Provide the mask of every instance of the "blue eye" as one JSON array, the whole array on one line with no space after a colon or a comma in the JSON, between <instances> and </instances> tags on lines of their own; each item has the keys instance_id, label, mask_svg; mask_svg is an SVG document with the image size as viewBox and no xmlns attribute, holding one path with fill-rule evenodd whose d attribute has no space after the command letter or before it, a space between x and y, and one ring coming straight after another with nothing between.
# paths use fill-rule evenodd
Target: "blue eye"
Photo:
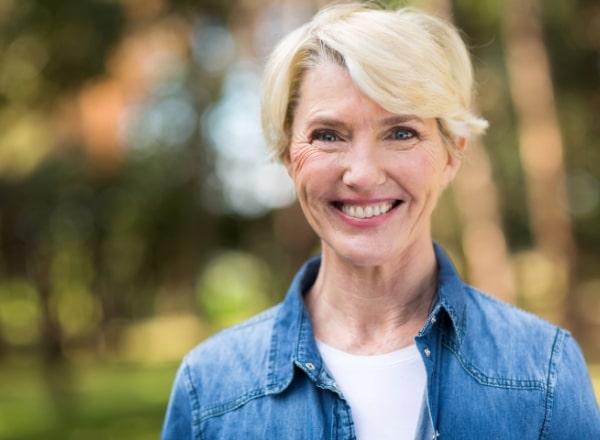
<instances>
[{"instance_id":1,"label":"blue eye","mask_svg":"<svg viewBox=\"0 0 600 440\"><path fill-rule=\"evenodd\" d=\"M339 138L336 133L333 132L328 130L317 130L313 135L312 137L314 141L315 140L329 143L330 142L335 142L339 140Z\"/></svg>"},{"instance_id":2,"label":"blue eye","mask_svg":"<svg viewBox=\"0 0 600 440\"><path fill-rule=\"evenodd\" d=\"M395 140L400 140L402 141L411 139L415 137L416 136L416 132L414 130L405 128L396 128L392 130L391 137Z\"/></svg>"}]
</instances>

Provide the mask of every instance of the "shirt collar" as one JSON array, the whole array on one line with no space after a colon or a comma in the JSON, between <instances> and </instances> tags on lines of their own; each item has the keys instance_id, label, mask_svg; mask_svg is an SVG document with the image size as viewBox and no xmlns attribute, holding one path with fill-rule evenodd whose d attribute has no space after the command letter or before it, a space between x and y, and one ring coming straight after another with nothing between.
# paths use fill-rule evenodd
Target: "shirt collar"
<instances>
[{"instance_id":1,"label":"shirt collar","mask_svg":"<svg viewBox=\"0 0 600 440\"><path fill-rule=\"evenodd\" d=\"M431 322L433 318L440 319L442 314L445 312L449 318L457 339L459 346L465 332L465 307L466 303L465 288L465 284L458 274L452 262L448 256L438 244L434 243L434 250L438 266L437 298L428 322L421 332L422 334Z\"/></svg>"},{"instance_id":2,"label":"shirt collar","mask_svg":"<svg viewBox=\"0 0 600 440\"><path fill-rule=\"evenodd\" d=\"M303 300L303 296L315 282L320 267L321 257L317 256L305 263L293 279L287 294L278 312L273 329L269 361L269 383L275 392L281 391L289 385L293 378L295 366L302 368L314 381L323 372L324 368L315 340L311 322Z\"/></svg>"},{"instance_id":3,"label":"shirt collar","mask_svg":"<svg viewBox=\"0 0 600 440\"><path fill-rule=\"evenodd\" d=\"M269 384L274 392L282 391L290 384L293 378L295 367L301 368L314 382L324 373L325 369L316 344L310 319L302 298L315 281L319 271L321 260L321 256L316 256L305 263L293 279L285 299L282 303L275 321L272 336L269 361ZM434 250L438 265L438 278L437 299L429 319L419 334L425 334L443 313L449 317L459 345L464 333L465 285L458 275L450 259L440 246L434 243Z\"/></svg>"}]
</instances>

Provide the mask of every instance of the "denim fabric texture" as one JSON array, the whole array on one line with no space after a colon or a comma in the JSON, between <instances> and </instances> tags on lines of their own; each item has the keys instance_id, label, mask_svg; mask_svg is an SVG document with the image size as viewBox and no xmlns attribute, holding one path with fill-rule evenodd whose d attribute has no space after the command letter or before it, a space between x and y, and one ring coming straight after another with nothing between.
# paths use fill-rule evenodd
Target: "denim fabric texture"
<instances>
[{"instance_id":1,"label":"denim fabric texture","mask_svg":"<svg viewBox=\"0 0 600 440\"><path fill-rule=\"evenodd\" d=\"M420 424L419 439L493 439L512 440L547 439L564 440L600 439L600 412L580 348L568 332L530 314L481 293L461 280L448 257L438 246L434 245L439 268L437 301L427 321L415 339L427 370L427 397ZM320 266L320 258L316 257L305 264L296 276L284 301L280 304L241 324L218 333L198 346L185 357L176 376L163 427L162 440L271 439L356 439L351 410L324 366L315 342L310 319L304 306L302 296L314 282Z\"/></svg>"}]
</instances>

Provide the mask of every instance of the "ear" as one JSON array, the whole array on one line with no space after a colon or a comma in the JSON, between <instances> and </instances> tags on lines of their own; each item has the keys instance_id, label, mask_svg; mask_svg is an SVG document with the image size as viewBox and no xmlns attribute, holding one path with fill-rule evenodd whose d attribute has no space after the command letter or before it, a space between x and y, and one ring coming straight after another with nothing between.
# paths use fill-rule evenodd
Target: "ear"
<instances>
[{"instance_id":1,"label":"ear","mask_svg":"<svg viewBox=\"0 0 600 440\"><path fill-rule=\"evenodd\" d=\"M444 175L444 185L448 185L452 181L456 175L459 169L462 162L462 157L467 144L467 138L460 136L453 136L453 146L458 150L453 152L448 151L447 156L447 161L445 170Z\"/></svg>"}]
</instances>

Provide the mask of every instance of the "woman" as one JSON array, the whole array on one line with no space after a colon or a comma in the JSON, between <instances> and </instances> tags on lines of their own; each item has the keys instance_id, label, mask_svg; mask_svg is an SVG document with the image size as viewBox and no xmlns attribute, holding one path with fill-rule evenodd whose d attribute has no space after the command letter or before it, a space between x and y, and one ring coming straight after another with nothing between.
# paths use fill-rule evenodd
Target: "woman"
<instances>
[{"instance_id":1,"label":"woman","mask_svg":"<svg viewBox=\"0 0 600 440\"><path fill-rule=\"evenodd\" d=\"M577 344L566 331L491 298L461 282L445 253L431 241L431 216L438 197L457 172L468 136L484 131L487 123L471 112L472 69L468 54L456 30L446 23L416 10L385 11L358 4L330 6L282 41L268 60L264 76L263 123L266 139L293 179L302 211L322 242L322 255L306 263L295 278L283 303L250 320L213 337L192 351L182 363L175 382L163 430L163 439L429 439L433 438L564 439L600 438L600 417L585 364Z\"/></svg>"}]
</instances>

